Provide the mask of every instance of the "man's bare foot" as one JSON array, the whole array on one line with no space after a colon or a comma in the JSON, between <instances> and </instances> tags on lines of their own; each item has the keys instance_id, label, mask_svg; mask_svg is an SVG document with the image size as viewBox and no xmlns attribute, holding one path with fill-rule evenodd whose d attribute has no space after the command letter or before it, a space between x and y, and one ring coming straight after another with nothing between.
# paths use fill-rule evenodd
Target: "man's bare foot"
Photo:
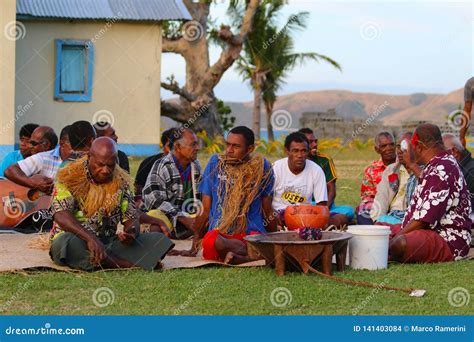
<instances>
[{"instance_id":1,"label":"man's bare foot","mask_svg":"<svg viewBox=\"0 0 474 342\"><path fill-rule=\"evenodd\" d=\"M234 265L238 265L244 263L252 261L255 261L248 255L241 255L237 253L231 252L229 251L226 255L224 262L226 264Z\"/></svg>"},{"instance_id":2,"label":"man's bare foot","mask_svg":"<svg viewBox=\"0 0 474 342\"><path fill-rule=\"evenodd\" d=\"M232 252L228 252L225 257L224 262L226 264L233 264L234 259L235 255L236 254Z\"/></svg>"}]
</instances>

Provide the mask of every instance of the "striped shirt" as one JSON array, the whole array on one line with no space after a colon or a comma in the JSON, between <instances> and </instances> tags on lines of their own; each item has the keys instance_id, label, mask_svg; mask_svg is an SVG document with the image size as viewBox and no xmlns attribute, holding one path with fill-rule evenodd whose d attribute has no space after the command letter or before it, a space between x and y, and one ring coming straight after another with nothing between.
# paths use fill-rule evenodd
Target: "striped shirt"
<instances>
[{"instance_id":1,"label":"striped shirt","mask_svg":"<svg viewBox=\"0 0 474 342\"><path fill-rule=\"evenodd\" d=\"M172 152L170 153L155 162L148 176L143 192L143 201L147 211L157 209L163 212L170 220L174 219L178 216L185 216L184 212L188 212L189 208L194 205L188 205L185 201L184 187L181 173L175 163ZM194 181L198 184L201 176L201 168L197 159L194 163L195 167ZM199 193L196 193L196 197L199 197Z\"/></svg>"},{"instance_id":2,"label":"striped shirt","mask_svg":"<svg viewBox=\"0 0 474 342\"><path fill-rule=\"evenodd\" d=\"M54 179L62 162L60 155L59 149L59 145L54 149L49 151L43 152L38 153L18 162L17 164L26 176L29 177L38 174Z\"/></svg>"}]
</instances>

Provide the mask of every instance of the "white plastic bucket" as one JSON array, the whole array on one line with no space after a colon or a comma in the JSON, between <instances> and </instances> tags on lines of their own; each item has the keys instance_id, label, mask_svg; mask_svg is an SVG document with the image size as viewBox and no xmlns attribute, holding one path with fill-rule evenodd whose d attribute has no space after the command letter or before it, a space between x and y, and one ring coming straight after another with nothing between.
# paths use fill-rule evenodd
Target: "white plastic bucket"
<instances>
[{"instance_id":1,"label":"white plastic bucket","mask_svg":"<svg viewBox=\"0 0 474 342\"><path fill-rule=\"evenodd\" d=\"M349 241L349 246L350 266L355 269L368 269L370 270L383 269L387 268L388 254L389 236L391 232L390 228L386 226L376 225L353 225L348 227L348 232L354 235Z\"/></svg>"}]
</instances>

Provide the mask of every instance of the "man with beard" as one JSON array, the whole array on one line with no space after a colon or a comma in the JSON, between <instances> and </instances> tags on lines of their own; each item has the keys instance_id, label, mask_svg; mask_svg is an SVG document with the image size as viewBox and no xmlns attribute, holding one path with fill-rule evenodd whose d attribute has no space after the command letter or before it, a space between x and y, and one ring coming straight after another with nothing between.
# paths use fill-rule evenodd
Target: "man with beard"
<instances>
[{"instance_id":1,"label":"man with beard","mask_svg":"<svg viewBox=\"0 0 474 342\"><path fill-rule=\"evenodd\" d=\"M69 164L58 172L51 208L56 226L52 233L50 253L52 260L57 264L87 271L91 271L100 268L122 268L139 267L150 270L160 267L160 262L174 245L167 237L160 233L141 233L131 188L133 181L125 171L116 167L117 153L117 146L110 138L102 137L94 140L87 155ZM118 223L123 223L123 232L118 232Z\"/></svg>"}]
</instances>

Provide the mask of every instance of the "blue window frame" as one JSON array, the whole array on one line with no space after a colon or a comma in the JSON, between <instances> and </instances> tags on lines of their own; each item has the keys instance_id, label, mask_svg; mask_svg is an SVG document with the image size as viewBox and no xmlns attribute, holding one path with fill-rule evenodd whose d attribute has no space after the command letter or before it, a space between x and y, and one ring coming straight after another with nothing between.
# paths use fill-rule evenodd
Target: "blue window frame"
<instances>
[{"instance_id":1,"label":"blue window frame","mask_svg":"<svg viewBox=\"0 0 474 342\"><path fill-rule=\"evenodd\" d=\"M56 101L75 102L90 102L92 98L92 86L94 59L94 47L92 42L88 40L66 40L56 39L56 61L55 90L54 97Z\"/></svg>"}]
</instances>

